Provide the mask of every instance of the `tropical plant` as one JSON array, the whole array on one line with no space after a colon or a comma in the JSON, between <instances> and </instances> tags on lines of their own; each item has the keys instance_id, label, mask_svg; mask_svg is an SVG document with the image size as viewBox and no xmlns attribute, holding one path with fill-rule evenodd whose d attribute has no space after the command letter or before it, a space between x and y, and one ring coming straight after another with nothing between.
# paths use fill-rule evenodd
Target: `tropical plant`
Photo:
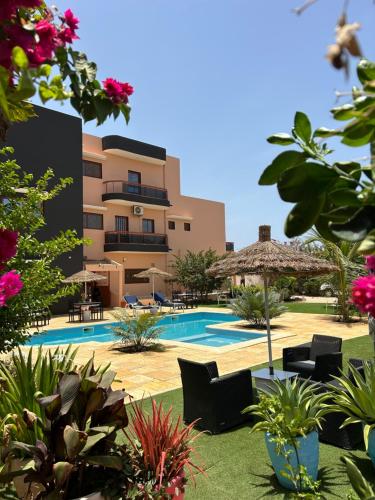
<instances>
[{"instance_id":1,"label":"tropical plant","mask_svg":"<svg viewBox=\"0 0 375 500\"><path fill-rule=\"evenodd\" d=\"M263 291L253 291L253 289L244 288L243 293L236 298L230 305L233 313L243 319L247 321L256 327L263 327L266 323L265 300ZM269 291L269 315L270 319L277 317L287 311L287 308L280 303L280 295L274 291Z\"/></svg>"},{"instance_id":2,"label":"tropical plant","mask_svg":"<svg viewBox=\"0 0 375 500\"><path fill-rule=\"evenodd\" d=\"M297 293L297 287L298 281L296 277L288 276L281 276L274 281L272 285L275 290L280 294L280 298L282 301L286 301L290 300L293 295Z\"/></svg>"},{"instance_id":3,"label":"tropical plant","mask_svg":"<svg viewBox=\"0 0 375 500\"><path fill-rule=\"evenodd\" d=\"M72 230L61 232L51 239L40 241L39 232L46 224L43 207L59 195L62 190L71 184L72 178L59 179L52 187L53 173L50 169L39 179L34 179L32 175L22 171L15 161L7 158L8 153L13 152L12 148L5 148L0 150L0 155L5 158L0 164L0 200L0 229L5 228L18 234L17 252L7 263L4 269L10 271L16 269L22 277L23 287L20 293L11 299L10 307L0 307L0 352L9 351L16 346L25 342L29 336L28 325L34 316L35 311L45 310L62 297L74 293L77 289L77 285L70 285L62 286L61 281L64 277L60 269L56 264L56 259L63 254L71 251L78 246L89 241L77 237L76 231Z\"/></svg>"},{"instance_id":4,"label":"tropical plant","mask_svg":"<svg viewBox=\"0 0 375 500\"><path fill-rule=\"evenodd\" d=\"M355 243L347 241L341 241L333 242L324 238L314 230L311 235L305 242L306 247L310 249L313 253L317 253L320 257L330 261L339 269L330 276L325 278L331 285L337 294L337 313L341 321L349 322L354 311L353 306L350 301L351 295L351 282L359 275L365 274L363 262L363 258L357 254L359 243Z\"/></svg>"},{"instance_id":5,"label":"tropical plant","mask_svg":"<svg viewBox=\"0 0 375 500\"><path fill-rule=\"evenodd\" d=\"M332 393L332 403L327 410L341 412L348 415L342 426L360 422L364 424L365 441L370 431L375 428L375 363L365 360L362 373L354 366L349 363L349 371L348 375L343 374L339 377L334 377L339 383L330 386Z\"/></svg>"},{"instance_id":6,"label":"tropical plant","mask_svg":"<svg viewBox=\"0 0 375 500\"><path fill-rule=\"evenodd\" d=\"M242 413L250 413L259 419L254 425L251 432L261 431L270 433L275 436L280 436L286 439L288 444L292 444L292 439L301 436L305 436L312 431L319 427L324 413L322 406L323 401L327 398L327 394L316 394L316 385L307 380L300 382L297 377L283 382L276 379L272 387L272 392L267 392L259 388L260 395L259 402L244 409Z\"/></svg>"},{"instance_id":7,"label":"tropical plant","mask_svg":"<svg viewBox=\"0 0 375 500\"><path fill-rule=\"evenodd\" d=\"M157 341L164 330L163 327L157 326L160 319L160 314L142 313L138 315L130 315L127 309L123 308L115 308L111 315L119 322L116 324L108 327L119 340L118 340L124 347L137 352L147 350Z\"/></svg>"},{"instance_id":8,"label":"tropical plant","mask_svg":"<svg viewBox=\"0 0 375 500\"><path fill-rule=\"evenodd\" d=\"M375 492L371 485L366 480L363 476L361 472L351 459L346 456L342 456L341 460L345 465L350 482L357 496L355 497L351 494L347 495L348 500L355 500L356 497L360 500L375 500Z\"/></svg>"},{"instance_id":9,"label":"tropical plant","mask_svg":"<svg viewBox=\"0 0 375 500\"><path fill-rule=\"evenodd\" d=\"M4 140L9 126L12 122L25 121L35 115L32 104L27 101L37 93L43 103L52 100L61 101L68 100L85 121L96 119L99 125L112 115L115 119L122 113L128 123L130 112L127 99L134 92L131 85L108 78L101 84L97 79L97 67L94 62L90 62L85 54L74 50L72 46L78 37L76 33L78 29L79 21L69 8L63 13L58 11L56 7L48 8L44 0L2 0L0 14L0 140Z\"/></svg>"},{"instance_id":10,"label":"tropical plant","mask_svg":"<svg viewBox=\"0 0 375 500\"><path fill-rule=\"evenodd\" d=\"M250 432L262 431L270 435L270 442L275 443L277 454L283 456L285 460L285 470L281 470L281 475L289 480L294 486L296 498L321 498L319 491L320 482L314 480L310 477L304 464L299 461L298 450L300 445L299 438L306 436L318 428L323 417L323 410L322 405L328 394L316 394L316 385L307 380L300 382L297 377L282 382L276 379L273 384L270 393L260 389L260 395L259 402L244 409L242 413L250 413L258 419ZM297 466L293 466L292 454L296 454ZM306 494L305 490L310 490Z\"/></svg>"},{"instance_id":11,"label":"tropical plant","mask_svg":"<svg viewBox=\"0 0 375 500\"><path fill-rule=\"evenodd\" d=\"M135 477L138 484L136 488L141 489L143 484L153 485L151 489L162 494L172 486L183 492L186 481L185 468L189 470L194 480L192 473L196 471L203 473L202 467L195 464L192 459L191 455L194 451L193 443L199 434L193 435L195 421L181 428L181 417L174 422L171 415L172 408L165 412L161 402L158 407L154 399L152 405L152 415L146 415L141 404L132 403L132 412L128 429L124 431L132 449L132 462L135 468Z\"/></svg>"},{"instance_id":12,"label":"tropical plant","mask_svg":"<svg viewBox=\"0 0 375 500\"><path fill-rule=\"evenodd\" d=\"M175 256L174 268L175 280L186 289L199 294L201 298L207 299L208 294L216 289L220 289L226 278L217 278L208 274L207 271L216 261L220 259L216 251L210 249L197 252L195 252L188 250L184 256Z\"/></svg>"},{"instance_id":13,"label":"tropical plant","mask_svg":"<svg viewBox=\"0 0 375 500\"><path fill-rule=\"evenodd\" d=\"M285 226L285 234L290 237L299 236L314 226L323 237L330 241L342 240L360 243L358 253L369 254L375 252L375 201L373 193L374 186L373 167L373 153L369 164L363 165L353 161L328 161L327 156L333 151L320 140L334 136L340 137L343 144L352 147L370 145L374 142L375 127L373 121L375 110L375 63L362 58L357 67L357 72L362 88L354 87L352 94L352 102L331 109L333 117L340 121L349 121L349 123L336 129L319 128L314 131L307 116L301 112L296 112L292 134L274 134L267 139L270 143L284 146L296 145L300 150L288 150L278 155L262 174L259 183L263 185L277 184L281 200L295 204L287 218Z\"/></svg>"},{"instance_id":14,"label":"tropical plant","mask_svg":"<svg viewBox=\"0 0 375 500\"><path fill-rule=\"evenodd\" d=\"M5 465L0 475L0 483L7 483L19 475L25 475L24 482L28 485L43 488L37 498L55 499L74 498L97 491L105 488L107 472L112 470L123 471L128 463L128 457L120 453L115 442L116 432L126 426L128 421L124 399L126 395L123 390L112 390L111 386L116 374L107 368L98 370L94 368L93 358L86 365L78 370L70 371L60 375L58 383L53 394L46 396L37 395L37 400L43 411L43 418L26 409L23 414L24 421L29 428L40 427L43 435L43 440L36 440L35 444L29 444L17 441L10 441L9 445L3 448L2 455ZM17 470L12 465L19 455L30 460Z\"/></svg>"},{"instance_id":15,"label":"tropical plant","mask_svg":"<svg viewBox=\"0 0 375 500\"><path fill-rule=\"evenodd\" d=\"M43 419L44 411L37 401L36 396L50 396L54 391L62 373L66 373L75 368L75 358L78 350L68 346L65 350L58 348L44 352L41 347L36 351L31 347L25 355L20 349L12 353L10 365L0 362L0 419L5 419L10 415L22 416L25 409L35 414L39 418ZM36 439L43 437L43 430L38 426L27 427L21 418L17 425L17 439L28 444L34 444Z\"/></svg>"}]
</instances>

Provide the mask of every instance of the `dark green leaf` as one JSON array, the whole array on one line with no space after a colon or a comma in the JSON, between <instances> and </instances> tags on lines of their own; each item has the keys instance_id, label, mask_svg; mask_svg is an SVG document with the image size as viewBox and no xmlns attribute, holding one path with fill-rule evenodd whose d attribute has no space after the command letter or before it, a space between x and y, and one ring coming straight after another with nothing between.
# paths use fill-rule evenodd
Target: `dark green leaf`
<instances>
[{"instance_id":1,"label":"dark green leaf","mask_svg":"<svg viewBox=\"0 0 375 500\"><path fill-rule=\"evenodd\" d=\"M310 142L312 133L311 123L307 115L302 112L296 112L294 122L294 129L296 134L303 142L308 143Z\"/></svg>"},{"instance_id":2,"label":"dark green leaf","mask_svg":"<svg viewBox=\"0 0 375 500\"><path fill-rule=\"evenodd\" d=\"M295 143L295 141L293 137L286 133L276 133L278 134L274 134L267 138L267 141L272 144L283 145L283 146L288 145Z\"/></svg>"},{"instance_id":3,"label":"dark green leaf","mask_svg":"<svg viewBox=\"0 0 375 500\"><path fill-rule=\"evenodd\" d=\"M321 127L317 129L314 132L313 136L315 137L326 138L338 135L340 134L340 131L336 129L329 129L325 127Z\"/></svg>"},{"instance_id":4,"label":"dark green leaf","mask_svg":"<svg viewBox=\"0 0 375 500\"><path fill-rule=\"evenodd\" d=\"M53 466L53 475L55 479L56 483L56 484L59 489L62 488L68 479L74 468L74 465L68 462L56 462Z\"/></svg>"},{"instance_id":5,"label":"dark green leaf","mask_svg":"<svg viewBox=\"0 0 375 500\"><path fill-rule=\"evenodd\" d=\"M331 112L336 120L340 120L345 121L352 118L356 116L357 114L353 105L351 104L345 104L340 106L332 108Z\"/></svg>"},{"instance_id":6,"label":"dark green leaf","mask_svg":"<svg viewBox=\"0 0 375 500\"><path fill-rule=\"evenodd\" d=\"M80 376L76 373L67 373L69 374L64 374L59 383L58 391L61 395L61 406L60 415L65 415L68 413L74 402L74 401L78 394L80 386Z\"/></svg>"},{"instance_id":7,"label":"dark green leaf","mask_svg":"<svg viewBox=\"0 0 375 500\"><path fill-rule=\"evenodd\" d=\"M356 207L362 206L362 202L358 198L358 192L353 189L339 189L333 191L329 193L329 197L335 205L342 206L342 205L347 206L358 206Z\"/></svg>"},{"instance_id":8,"label":"dark green leaf","mask_svg":"<svg viewBox=\"0 0 375 500\"><path fill-rule=\"evenodd\" d=\"M276 157L273 161L264 171L261 176L259 180L259 185L271 185L276 183L283 172L289 168L293 167L304 162L305 157L304 154L297 151L291 151L293 150L283 152Z\"/></svg>"},{"instance_id":9,"label":"dark green leaf","mask_svg":"<svg viewBox=\"0 0 375 500\"><path fill-rule=\"evenodd\" d=\"M344 223L334 223L330 224L330 228L334 235L341 239L349 241L362 241L375 226L375 207L367 206L356 212L354 216L351 219Z\"/></svg>"},{"instance_id":10,"label":"dark green leaf","mask_svg":"<svg viewBox=\"0 0 375 500\"><path fill-rule=\"evenodd\" d=\"M86 444L87 440L87 435L85 432L79 431L75 429L68 425L64 429L63 436L67 455L68 459L74 459L80 452Z\"/></svg>"},{"instance_id":11,"label":"dark green leaf","mask_svg":"<svg viewBox=\"0 0 375 500\"><path fill-rule=\"evenodd\" d=\"M358 77L362 84L363 84L369 81L375 80L375 63L370 61L366 59L361 59L357 66L357 73Z\"/></svg>"},{"instance_id":12,"label":"dark green leaf","mask_svg":"<svg viewBox=\"0 0 375 500\"><path fill-rule=\"evenodd\" d=\"M285 224L285 235L290 238L298 236L304 233L312 227L319 216L321 208L323 207L325 200L325 195L321 196L318 196L314 198L304 200L296 204L289 214Z\"/></svg>"},{"instance_id":13,"label":"dark green leaf","mask_svg":"<svg viewBox=\"0 0 375 500\"><path fill-rule=\"evenodd\" d=\"M375 492L369 483L365 479L358 468L354 463L349 457L344 456L340 458L346 466L347 473L351 484L356 493L360 499L369 500L375 496Z\"/></svg>"},{"instance_id":14,"label":"dark green leaf","mask_svg":"<svg viewBox=\"0 0 375 500\"><path fill-rule=\"evenodd\" d=\"M357 122L353 124L346 127L343 133L343 138L341 142L349 146L356 147L362 146L368 144L374 136L374 127L366 123L361 122Z\"/></svg>"},{"instance_id":15,"label":"dark green leaf","mask_svg":"<svg viewBox=\"0 0 375 500\"><path fill-rule=\"evenodd\" d=\"M123 463L122 458L119 456L104 455L102 456L90 456L86 458L85 459L85 463L86 462L93 465L97 465L118 470L122 470L124 466Z\"/></svg>"},{"instance_id":16,"label":"dark green leaf","mask_svg":"<svg viewBox=\"0 0 375 500\"><path fill-rule=\"evenodd\" d=\"M318 196L327 191L335 182L339 177L337 173L331 169L320 164L314 163L305 163L289 169L283 173L278 183L278 190L282 200L290 202L297 202L305 200L308 197Z\"/></svg>"}]
</instances>

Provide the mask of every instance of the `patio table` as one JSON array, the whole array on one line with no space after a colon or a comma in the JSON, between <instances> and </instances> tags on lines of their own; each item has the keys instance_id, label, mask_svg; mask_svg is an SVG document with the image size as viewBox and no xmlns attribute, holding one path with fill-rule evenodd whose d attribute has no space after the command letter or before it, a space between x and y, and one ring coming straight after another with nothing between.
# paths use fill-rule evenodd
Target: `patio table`
<instances>
[{"instance_id":1,"label":"patio table","mask_svg":"<svg viewBox=\"0 0 375 500\"><path fill-rule=\"evenodd\" d=\"M94 307L99 307L101 306L101 302L94 302L87 301L83 302L78 302L73 304L74 308L76 308L80 310L80 322L90 321L92 320L91 311L92 313L91 308Z\"/></svg>"},{"instance_id":2,"label":"patio table","mask_svg":"<svg viewBox=\"0 0 375 500\"><path fill-rule=\"evenodd\" d=\"M268 368L263 368L252 372L252 376L255 381L256 388L261 389L268 392L268 391L272 392L273 381L277 380L284 381L288 379L292 379L299 375L298 373L294 372L279 370L275 369L273 375L271 375Z\"/></svg>"}]
</instances>

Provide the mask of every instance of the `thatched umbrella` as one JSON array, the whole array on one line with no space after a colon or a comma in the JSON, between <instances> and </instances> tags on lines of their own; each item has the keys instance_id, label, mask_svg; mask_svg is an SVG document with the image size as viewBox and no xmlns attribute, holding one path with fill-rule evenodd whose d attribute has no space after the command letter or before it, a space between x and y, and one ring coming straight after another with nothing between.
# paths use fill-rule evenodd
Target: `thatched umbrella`
<instances>
[{"instance_id":1,"label":"thatched umbrella","mask_svg":"<svg viewBox=\"0 0 375 500\"><path fill-rule=\"evenodd\" d=\"M97 281L104 280L107 278L106 277L96 273L85 270L76 273L62 280L63 283L84 283L85 285L85 297L87 297L87 283L95 282Z\"/></svg>"},{"instance_id":2,"label":"thatched umbrella","mask_svg":"<svg viewBox=\"0 0 375 500\"><path fill-rule=\"evenodd\" d=\"M208 271L211 275L220 277L231 276L238 274L255 274L263 276L264 288L265 310L266 319L270 374L273 375L272 348L270 326L269 310L268 287L271 279L281 275L296 275L301 276L306 275L310 276L315 275L328 274L337 271L337 267L325 260L314 257L308 253L296 249L289 245L285 245L271 240L271 226L259 226L259 241L235 253L230 254L225 258L213 264Z\"/></svg>"},{"instance_id":3,"label":"thatched umbrella","mask_svg":"<svg viewBox=\"0 0 375 500\"><path fill-rule=\"evenodd\" d=\"M150 268L134 275L135 277L144 278L152 278L152 297L154 297L154 292L155 286L154 279L155 281L155 276L159 277L163 277L167 278L173 276L169 273L161 270L155 267Z\"/></svg>"}]
</instances>

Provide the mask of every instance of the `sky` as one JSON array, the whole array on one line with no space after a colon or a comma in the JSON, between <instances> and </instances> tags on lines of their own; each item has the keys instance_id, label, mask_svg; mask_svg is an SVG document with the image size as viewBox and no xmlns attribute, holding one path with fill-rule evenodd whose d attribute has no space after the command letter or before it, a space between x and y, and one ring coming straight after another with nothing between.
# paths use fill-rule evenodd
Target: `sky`
<instances>
[{"instance_id":1,"label":"sky","mask_svg":"<svg viewBox=\"0 0 375 500\"><path fill-rule=\"evenodd\" d=\"M136 88L131 100L132 112L129 126L122 120L109 120L98 128L93 121L83 126L85 132L99 135L116 134L164 147L170 155L179 157L181 161L182 194L221 201L226 205L226 237L238 249L257 240L259 224L271 224L273 238L284 240L283 224L291 205L279 200L276 188L258 186L258 179L262 171L282 149L267 143L266 138L273 133L290 131L295 111L303 111L309 115L314 126L335 126L328 110L336 104L335 90L346 91L356 82L354 62L349 81L345 80L343 73L332 69L324 58L326 46L334 40L334 26L343 4L341 0L320 0L299 17L291 11L304 0L105 0L56 0L57 5L62 11L70 7L80 19L80 40L74 45L98 64L98 78L102 80L109 76L131 83ZM350 22L361 21L362 27L359 36L363 52L370 59L375 59L375 7L371 0L351 0L348 12ZM356 159L368 153L362 149L344 147L336 140L334 157L338 159ZM48 107L72 114L76 112L67 104L52 103Z\"/></svg>"}]
</instances>

